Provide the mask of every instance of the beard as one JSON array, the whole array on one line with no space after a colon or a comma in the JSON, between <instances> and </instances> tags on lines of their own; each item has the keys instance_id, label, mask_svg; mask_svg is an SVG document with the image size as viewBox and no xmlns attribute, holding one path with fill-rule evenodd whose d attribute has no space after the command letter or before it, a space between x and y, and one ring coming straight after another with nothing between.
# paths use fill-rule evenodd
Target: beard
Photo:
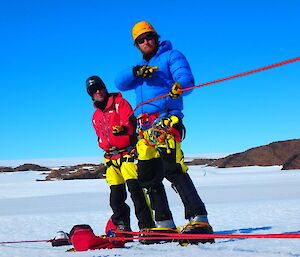
<instances>
[{"instance_id":1,"label":"beard","mask_svg":"<svg viewBox=\"0 0 300 257\"><path fill-rule=\"evenodd\" d=\"M107 104L109 96L109 94L106 94L106 95L102 101L100 101L94 100L94 105L98 108L103 111L105 108Z\"/></svg>"}]
</instances>

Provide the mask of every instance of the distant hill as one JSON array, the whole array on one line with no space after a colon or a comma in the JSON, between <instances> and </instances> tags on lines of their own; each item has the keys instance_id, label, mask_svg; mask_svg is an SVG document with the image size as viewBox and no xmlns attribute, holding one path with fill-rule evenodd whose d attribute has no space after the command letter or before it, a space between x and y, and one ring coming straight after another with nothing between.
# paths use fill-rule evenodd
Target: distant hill
<instances>
[{"instance_id":1,"label":"distant hill","mask_svg":"<svg viewBox=\"0 0 300 257\"><path fill-rule=\"evenodd\" d=\"M252 148L244 152L233 154L223 158L218 159L209 164L211 166L216 166L222 168L234 167L253 166L264 166L283 165L283 169L300 169L300 139L295 139L291 140L281 141L271 143L267 145Z\"/></svg>"},{"instance_id":2,"label":"distant hill","mask_svg":"<svg viewBox=\"0 0 300 257\"><path fill-rule=\"evenodd\" d=\"M209 159L199 158L195 158L190 161L188 161L185 163L189 166L194 165L208 165L214 162L215 161L217 160L215 159Z\"/></svg>"},{"instance_id":3,"label":"distant hill","mask_svg":"<svg viewBox=\"0 0 300 257\"><path fill-rule=\"evenodd\" d=\"M300 153L299 153L297 154L296 154L292 156L283 164L283 166L282 170L299 169L300 169Z\"/></svg>"},{"instance_id":4,"label":"distant hill","mask_svg":"<svg viewBox=\"0 0 300 257\"><path fill-rule=\"evenodd\" d=\"M80 165L61 167L58 169L52 169L50 173L46 176L45 180L56 180L58 179L63 180L84 179L98 179L105 178L106 167L102 164L96 165L98 164L80 164Z\"/></svg>"},{"instance_id":5,"label":"distant hill","mask_svg":"<svg viewBox=\"0 0 300 257\"><path fill-rule=\"evenodd\" d=\"M10 167L8 167L0 166L0 172L12 172L23 171L27 171L31 170L34 171L50 171L51 169L49 168L34 164L29 163L25 163L25 164L20 165L14 168Z\"/></svg>"},{"instance_id":6,"label":"distant hill","mask_svg":"<svg viewBox=\"0 0 300 257\"><path fill-rule=\"evenodd\" d=\"M294 139L292 140L280 141L271 143L267 145L256 147L240 153L235 153L223 158L215 159L210 158L206 159L202 158L195 158L185 163L188 165L205 165L222 168L252 166L266 166L281 165L283 166L282 170L300 169L300 139ZM0 166L0 172L9 172L26 171L30 170L35 171L44 171L46 176L44 180L55 180L59 179L63 180L80 179L84 179L105 178L106 167L102 164L82 164L71 166L62 166L58 168L50 168L41 166L34 164L26 163L15 168L3 166Z\"/></svg>"},{"instance_id":7,"label":"distant hill","mask_svg":"<svg viewBox=\"0 0 300 257\"><path fill-rule=\"evenodd\" d=\"M88 179L105 178L105 173L106 169L103 164L96 165L98 164L83 164L72 166L62 166L58 168L52 168L52 169L34 164L27 163L14 168L10 167L6 167L0 166L0 172L12 172L29 171L27 170L36 171L45 171L44 175L46 175L45 179L42 179L38 181L53 180L62 180L83 179Z\"/></svg>"}]
</instances>

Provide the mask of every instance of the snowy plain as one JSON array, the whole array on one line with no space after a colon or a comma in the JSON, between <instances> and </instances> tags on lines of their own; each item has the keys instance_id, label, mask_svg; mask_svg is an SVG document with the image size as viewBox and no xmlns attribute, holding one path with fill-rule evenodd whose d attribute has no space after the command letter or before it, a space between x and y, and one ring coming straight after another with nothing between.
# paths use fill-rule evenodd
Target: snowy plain
<instances>
[{"instance_id":1,"label":"snowy plain","mask_svg":"<svg viewBox=\"0 0 300 257\"><path fill-rule=\"evenodd\" d=\"M209 220L215 231L222 231L240 229L246 229L253 233L280 233L300 231L300 170L282 171L280 166L266 167L250 167L221 169L211 167L191 166L189 172L201 197L205 203L209 214ZM105 180L84 180L39 182L35 179L41 179L45 176L40 172L27 171L29 172L0 173L0 241L41 240L53 239L59 229L68 232L75 224L90 224L96 234L103 234L105 225L111 214L108 201L109 197L109 191ZM83 252L66 252L70 247L59 247L53 248L50 243L44 243L0 244L0 257L57 257L78 256L95 257L142 256L147 257L170 256L174 257L191 256L211 257L252 256L259 257L270 256L279 256L300 257L300 239L250 239L228 240L220 239L211 245L193 245L185 247L180 246L176 243L170 243L158 245L142 245L136 242L127 244L125 249L98 250ZM169 181L164 181L174 219L177 225L185 225L183 207L179 197L170 186ZM137 222L134 214L130 197L126 201L131 207L132 230L137 230Z\"/></svg>"}]
</instances>

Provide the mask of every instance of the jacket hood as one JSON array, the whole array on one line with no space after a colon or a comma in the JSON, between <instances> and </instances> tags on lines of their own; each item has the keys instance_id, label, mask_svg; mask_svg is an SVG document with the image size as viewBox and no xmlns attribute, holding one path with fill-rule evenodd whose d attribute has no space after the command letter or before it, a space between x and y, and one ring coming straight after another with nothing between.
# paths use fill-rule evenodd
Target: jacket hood
<instances>
[{"instance_id":1,"label":"jacket hood","mask_svg":"<svg viewBox=\"0 0 300 257\"><path fill-rule=\"evenodd\" d=\"M173 47L170 41L166 40L167 41L162 41L159 45L158 51L157 51L156 55L159 55L165 52L173 49Z\"/></svg>"},{"instance_id":2,"label":"jacket hood","mask_svg":"<svg viewBox=\"0 0 300 257\"><path fill-rule=\"evenodd\" d=\"M149 61L154 57L160 55L165 52L170 51L168 50L172 50L172 45L170 41L166 40L167 41L163 41L159 43L158 48L156 52L151 54L152 55L146 55L148 56L143 55L143 60L148 61Z\"/></svg>"}]
</instances>

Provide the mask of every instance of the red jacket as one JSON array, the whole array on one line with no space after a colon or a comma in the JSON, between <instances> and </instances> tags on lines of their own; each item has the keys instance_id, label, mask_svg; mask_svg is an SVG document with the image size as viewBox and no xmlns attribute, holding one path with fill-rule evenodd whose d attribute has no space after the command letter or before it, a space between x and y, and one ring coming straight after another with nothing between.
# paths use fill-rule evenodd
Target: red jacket
<instances>
[{"instance_id":1,"label":"red jacket","mask_svg":"<svg viewBox=\"0 0 300 257\"><path fill-rule=\"evenodd\" d=\"M135 126L130 120L130 118L133 114L132 109L129 103L122 97L121 93L113 93L109 95L107 105L103 111L97 108L93 116L92 121L94 127L98 138L98 144L104 151L109 152L115 150L124 149L131 145L132 139L135 135ZM112 126L117 125L125 126L127 131L126 135L114 135L112 132Z\"/></svg>"}]
</instances>

